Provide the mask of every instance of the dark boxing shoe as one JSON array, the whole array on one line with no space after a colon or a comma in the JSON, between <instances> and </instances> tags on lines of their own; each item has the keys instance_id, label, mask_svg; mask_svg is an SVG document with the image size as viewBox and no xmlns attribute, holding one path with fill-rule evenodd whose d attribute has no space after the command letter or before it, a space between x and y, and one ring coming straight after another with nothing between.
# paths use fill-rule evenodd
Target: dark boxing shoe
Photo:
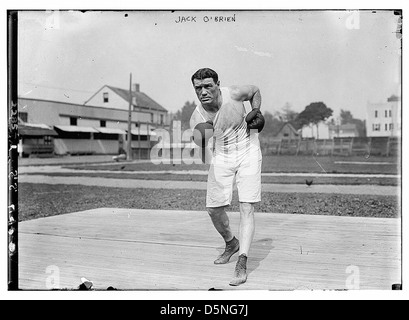
<instances>
[{"instance_id":1,"label":"dark boxing shoe","mask_svg":"<svg viewBox=\"0 0 409 320\"><path fill-rule=\"evenodd\" d=\"M237 286L242 284L246 282L247 278L247 257L245 254L241 254L239 257L235 268L234 277L229 284L231 286Z\"/></svg>"},{"instance_id":2,"label":"dark boxing shoe","mask_svg":"<svg viewBox=\"0 0 409 320\"><path fill-rule=\"evenodd\" d=\"M230 259L232 255L239 251L239 242L237 238L233 237L233 239L227 243L226 242L226 247L224 252L214 261L214 264L226 264Z\"/></svg>"}]
</instances>

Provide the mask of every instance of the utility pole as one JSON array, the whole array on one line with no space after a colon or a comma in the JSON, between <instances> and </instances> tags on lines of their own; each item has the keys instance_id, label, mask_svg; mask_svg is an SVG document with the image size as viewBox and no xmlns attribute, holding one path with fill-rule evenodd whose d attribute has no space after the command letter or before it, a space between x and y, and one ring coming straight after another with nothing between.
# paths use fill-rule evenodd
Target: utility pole
<instances>
[{"instance_id":1,"label":"utility pole","mask_svg":"<svg viewBox=\"0 0 409 320\"><path fill-rule=\"evenodd\" d=\"M132 160L132 137L131 130L132 110L132 73L130 73L130 77L129 96L129 102L128 119L128 123L127 142L127 160Z\"/></svg>"}]
</instances>

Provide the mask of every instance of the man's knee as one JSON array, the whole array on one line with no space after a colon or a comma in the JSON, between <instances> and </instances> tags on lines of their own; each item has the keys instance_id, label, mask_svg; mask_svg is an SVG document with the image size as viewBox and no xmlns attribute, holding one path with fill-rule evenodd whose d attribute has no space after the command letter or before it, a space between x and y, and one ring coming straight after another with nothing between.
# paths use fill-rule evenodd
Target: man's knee
<instances>
[{"instance_id":1,"label":"man's knee","mask_svg":"<svg viewBox=\"0 0 409 320\"><path fill-rule=\"evenodd\" d=\"M224 207L208 207L207 210L208 214L212 217L215 217L221 215L224 211Z\"/></svg>"},{"instance_id":2,"label":"man's knee","mask_svg":"<svg viewBox=\"0 0 409 320\"><path fill-rule=\"evenodd\" d=\"M246 215L250 215L254 213L254 205L253 203L241 202L240 205L240 209L241 213Z\"/></svg>"}]
</instances>

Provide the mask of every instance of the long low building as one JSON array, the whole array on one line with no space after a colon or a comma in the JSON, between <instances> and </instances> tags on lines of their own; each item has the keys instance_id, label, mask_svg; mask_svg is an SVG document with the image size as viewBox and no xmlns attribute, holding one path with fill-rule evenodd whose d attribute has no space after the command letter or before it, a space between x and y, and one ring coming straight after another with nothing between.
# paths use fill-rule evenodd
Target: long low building
<instances>
[{"instance_id":1,"label":"long low building","mask_svg":"<svg viewBox=\"0 0 409 320\"><path fill-rule=\"evenodd\" d=\"M53 137L54 153L58 155L69 154L117 154L122 150L127 150L127 136L129 113L129 102L132 101L131 110L131 129L133 157L147 158L153 143L151 137L155 134L154 130L160 128L169 129L170 120L167 110L145 94L139 91L139 86L135 86L131 97L129 91L108 86L104 86L84 104L78 104L55 101L19 97L18 101L19 115L21 122L27 126L34 125L46 125L57 134ZM20 131L22 138L22 149L24 149L24 132ZM48 136L44 135L44 140L49 140Z\"/></svg>"}]
</instances>

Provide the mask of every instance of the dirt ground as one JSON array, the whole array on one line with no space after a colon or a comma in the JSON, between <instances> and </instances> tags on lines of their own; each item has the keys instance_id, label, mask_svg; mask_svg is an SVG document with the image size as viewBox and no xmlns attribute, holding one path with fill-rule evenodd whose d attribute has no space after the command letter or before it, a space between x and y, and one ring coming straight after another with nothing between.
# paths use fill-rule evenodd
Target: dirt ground
<instances>
[{"instance_id":1,"label":"dirt ground","mask_svg":"<svg viewBox=\"0 0 409 320\"><path fill-rule=\"evenodd\" d=\"M205 210L205 190L197 190L181 189L177 190L149 189L130 189L101 187L37 184L24 183L19 186L19 216L21 221L43 217L105 207L124 208L183 210ZM395 218L400 216L399 202L397 197L389 196L354 195L332 194L262 193L262 202L256 205L256 212L272 212L276 213L349 216ZM228 211L239 211L238 195L234 192L232 204Z\"/></svg>"}]
</instances>

